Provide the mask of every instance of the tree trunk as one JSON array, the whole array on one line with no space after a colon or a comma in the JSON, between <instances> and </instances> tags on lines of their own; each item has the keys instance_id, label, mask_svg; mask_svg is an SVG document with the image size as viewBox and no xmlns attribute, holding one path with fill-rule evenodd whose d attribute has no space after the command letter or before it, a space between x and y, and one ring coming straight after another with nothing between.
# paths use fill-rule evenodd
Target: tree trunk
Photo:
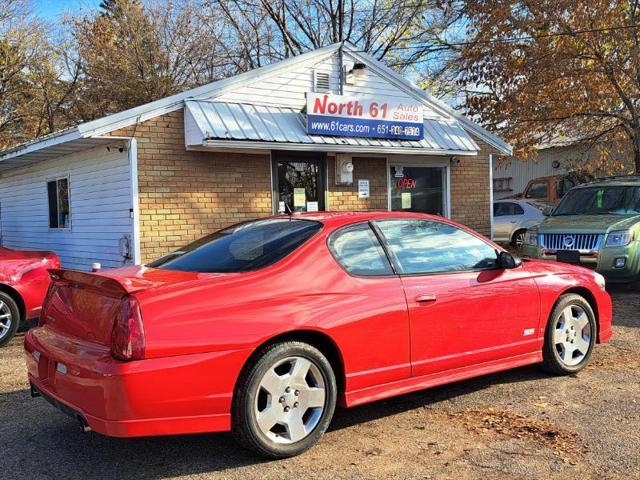
<instances>
[{"instance_id":1,"label":"tree trunk","mask_svg":"<svg viewBox=\"0 0 640 480\"><path fill-rule=\"evenodd\" d=\"M637 128L634 133L633 139L634 167L634 172L636 175L640 175L640 132Z\"/></svg>"}]
</instances>

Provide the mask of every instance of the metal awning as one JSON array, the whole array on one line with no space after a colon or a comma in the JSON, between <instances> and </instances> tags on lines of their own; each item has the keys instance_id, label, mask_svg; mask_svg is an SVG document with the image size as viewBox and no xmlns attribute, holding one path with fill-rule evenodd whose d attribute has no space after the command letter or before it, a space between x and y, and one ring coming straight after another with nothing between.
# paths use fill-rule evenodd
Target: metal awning
<instances>
[{"instance_id":1,"label":"metal awning","mask_svg":"<svg viewBox=\"0 0 640 480\"><path fill-rule=\"evenodd\" d=\"M306 131L306 118L304 114L292 108L199 100L186 102L185 113L185 143L187 149L218 148L307 150L358 153L371 153L475 155L480 149L456 119L434 118L424 119L425 138L419 141L392 140L367 138L308 135Z\"/></svg>"}]
</instances>

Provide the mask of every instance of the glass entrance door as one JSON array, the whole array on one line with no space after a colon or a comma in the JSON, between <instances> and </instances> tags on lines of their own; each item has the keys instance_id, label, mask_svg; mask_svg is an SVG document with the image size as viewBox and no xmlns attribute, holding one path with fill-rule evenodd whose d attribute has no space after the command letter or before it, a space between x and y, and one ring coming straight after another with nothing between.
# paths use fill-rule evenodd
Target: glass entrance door
<instances>
[{"instance_id":1,"label":"glass entrance door","mask_svg":"<svg viewBox=\"0 0 640 480\"><path fill-rule=\"evenodd\" d=\"M406 211L426 213L446 216L445 190L446 180L446 167L409 166L403 165L391 165L390 170L390 202L392 211Z\"/></svg>"},{"instance_id":2,"label":"glass entrance door","mask_svg":"<svg viewBox=\"0 0 640 480\"><path fill-rule=\"evenodd\" d=\"M304 212L321 211L325 209L324 202L324 182L325 162L323 154L307 154L279 153L273 152L274 207L274 212L300 211Z\"/></svg>"}]
</instances>

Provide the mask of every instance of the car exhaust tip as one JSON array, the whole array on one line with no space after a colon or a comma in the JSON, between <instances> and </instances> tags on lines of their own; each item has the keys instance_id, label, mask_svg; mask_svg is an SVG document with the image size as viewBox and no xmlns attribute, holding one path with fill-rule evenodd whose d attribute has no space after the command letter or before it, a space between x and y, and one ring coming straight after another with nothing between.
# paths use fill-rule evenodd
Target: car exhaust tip
<instances>
[{"instance_id":1,"label":"car exhaust tip","mask_svg":"<svg viewBox=\"0 0 640 480\"><path fill-rule=\"evenodd\" d=\"M41 396L41 395L37 389L31 384L30 387L30 393L32 398L36 398Z\"/></svg>"},{"instance_id":2,"label":"car exhaust tip","mask_svg":"<svg viewBox=\"0 0 640 480\"><path fill-rule=\"evenodd\" d=\"M84 433L88 433L92 431L91 427L88 424L84 418L80 416L77 417L77 418L80 424L81 430Z\"/></svg>"}]
</instances>

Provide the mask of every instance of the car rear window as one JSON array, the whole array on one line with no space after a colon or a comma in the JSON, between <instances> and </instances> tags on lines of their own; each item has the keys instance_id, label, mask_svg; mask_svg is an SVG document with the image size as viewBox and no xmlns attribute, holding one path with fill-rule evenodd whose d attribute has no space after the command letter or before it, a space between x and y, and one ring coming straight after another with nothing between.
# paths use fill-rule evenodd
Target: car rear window
<instances>
[{"instance_id":1,"label":"car rear window","mask_svg":"<svg viewBox=\"0 0 640 480\"><path fill-rule=\"evenodd\" d=\"M148 267L183 271L209 273L224 273L250 271L266 267L288 256L322 228L321 222L298 219L277 218L246 222L232 226L202 238L149 264Z\"/></svg>"},{"instance_id":2,"label":"car rear window","mask_svg":"<svg viewBox=\"0 0 640 480\"><path fill-rule=\"evenodd\" d=\"M525 198L542 199L547 198L548 194L548 186L546 182L539 182L535 183L532 183L527 190L525 194Z\"/></svg>"}]
</instances>

